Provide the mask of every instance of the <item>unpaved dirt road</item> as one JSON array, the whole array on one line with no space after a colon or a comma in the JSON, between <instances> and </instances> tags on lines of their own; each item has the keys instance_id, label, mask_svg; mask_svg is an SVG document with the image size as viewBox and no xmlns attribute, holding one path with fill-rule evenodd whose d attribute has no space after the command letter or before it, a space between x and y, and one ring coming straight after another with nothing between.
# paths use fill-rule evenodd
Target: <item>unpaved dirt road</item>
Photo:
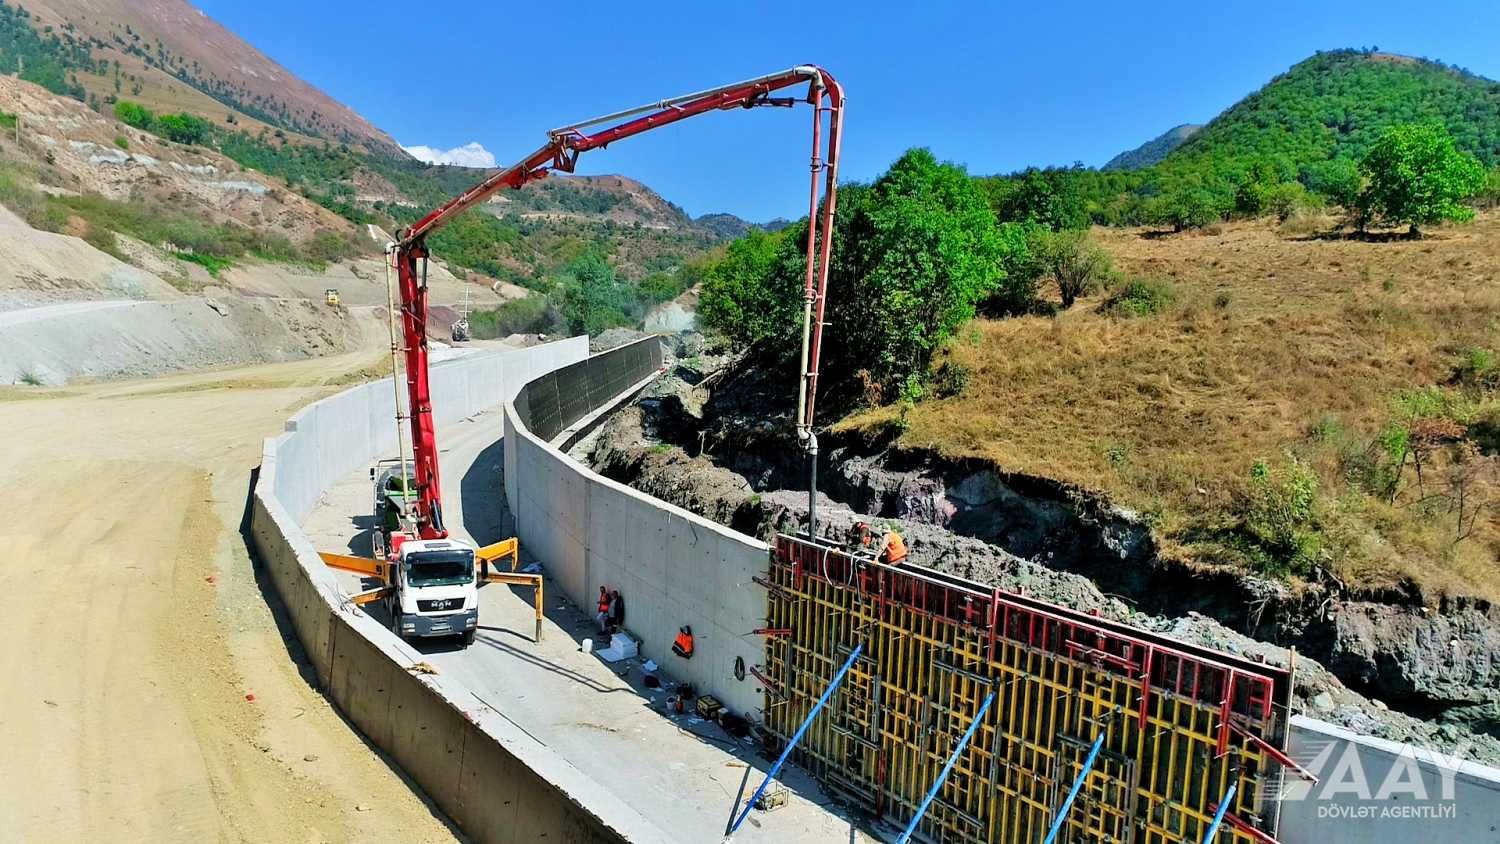
<instances>
[{"instance_id":1,"label":"unpaved dirt road","mask_svg":"<svg viewBox=\"0 0 1500 844\"><path fill-rule=\"evenodd\" d=\"M376 364L378 354L368 351L331 358L49 391L0 388L0 487L6 497L0 531L6 599L0 631L0 841L452 841L457 833L309 685L263 594L239 531L251 472L258 462L262 443L296 407L338 388L327 383Z\"/></svg>"}]
</instances>

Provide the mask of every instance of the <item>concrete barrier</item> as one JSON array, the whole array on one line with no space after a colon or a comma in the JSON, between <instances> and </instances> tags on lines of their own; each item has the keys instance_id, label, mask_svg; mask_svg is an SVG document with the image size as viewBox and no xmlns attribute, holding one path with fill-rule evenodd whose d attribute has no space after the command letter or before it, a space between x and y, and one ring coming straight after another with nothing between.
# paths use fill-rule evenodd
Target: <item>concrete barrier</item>
<instances>
[{"instance_id":1,"label":"concrete barrier","mask_svg":"<svg viewBox=\"0 0 1500 844\"><path fill-rule=\"evenodd\" d=\"M661 366L660 341L650 337L553 372L527 384L505 408L505 488L521 542L537 557L576 605L592 607L600 585L618 589L627 601L626 628L641 638L642 654L659 662L669 674L719 698L733 712L761 717L762 691L748 669L762 661L763 639L749 632L764 625L767 596L751 579L768 571L768 545L592 472L546 442ZM693 628L696 654L690 659L677 658L669 648L682 624Z\"/></svg>"},{"instance_id":2,"label":"concrete barrier","mask_svg":"<svg viewBox=\"0 0 1500 844\"><path fill-rule=\"evenodd\" d=\"M1344 729L1303 716L1292 717L1288 753L1320 779L1317 784L1289 777L1281 797L1280 836L1284 844L1372 844L1376 842L1420 841L1424 844L1463 844L1500 841L1500 770L1415 746L1356 734Z\"/></svg>"},{"instance_id":3,"label":"concrete barrier","mask_svg":"<svg viewBox=\"0 0 1500 844\"><path fill-rule=\"evenodd\" d=\"M422 656L342 597L336 581L298 525L329 486L395 446L394 393L388 381L359 386L312 404L288 420L284 434L267 440L251 506L251 540L282 599L326 695L375 744L387 752L467 834L480 841L661 842L673 840L619 798L487 706L454 680L407 671ZM579 338L524 350L475 354L432 367L435 424L440 427L508 401L524 383L587 358L587 339Z\"/></svg>"}]
</instances>

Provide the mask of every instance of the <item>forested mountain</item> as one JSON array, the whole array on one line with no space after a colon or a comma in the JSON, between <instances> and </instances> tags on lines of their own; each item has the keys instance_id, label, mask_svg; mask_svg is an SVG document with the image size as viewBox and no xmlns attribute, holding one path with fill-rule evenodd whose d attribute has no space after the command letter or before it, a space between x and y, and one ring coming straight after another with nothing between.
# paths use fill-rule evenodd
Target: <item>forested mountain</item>
<instances>
[{"instance_id":1,"label":"forested mountain","mask_svg":"<svg viewBox=\"0 0 1500 844\"><path fill-rule=\"evenodd\" d=\"M1180 124L1136 148L1116 155L1102 166L1100 170L1135 170L1154 165L1165 159L1168 155L1202 128L1202 124Z\"/></svg>"},{"instance_id":2,"label":"forested mountain","mask_svg":"<svg viewBox=\"0 0 1500 844\"><path fill-rule=\"evenodd\" d=\"M1044 213L1065 216L1068 224L1200 223L1230 214L1249 185L1259 194L1280 185L1297 186L1336 203L1356 179L1355 164L1385 129L1402 124L1430 122L1442 126L1454 139L1459 150L1474 155L1489 168L1500 164L1500 83L1439 62L1378 52L1372 49L1321 52L1299 63L1225 111L1155 165L1137 170L1036 169L988 180L986 186L1002 218L1042 196L1052 207ZM1066 195L1069 208L1057 208L1058 195Z\"/></svg>"},{"instance_id":3,"label":"forested mountain","mask_svg":"<svg viewBox=\"0 0 1500 844\"><path fill-rule=\"evenodd\" d=\"M1445 125L1460 149L1471 153L1490 166L1500 163L1500 83L1433 61L1384 53L1346 50L1320 53L1298 64L1216 118L1170 156L1171 163L1180 167L1202 160L1263 158L1294 166L1334 158L1357 158L1367 151L1383 129L1394 124L1432 121Z\"/></svg>"}]
</instances>

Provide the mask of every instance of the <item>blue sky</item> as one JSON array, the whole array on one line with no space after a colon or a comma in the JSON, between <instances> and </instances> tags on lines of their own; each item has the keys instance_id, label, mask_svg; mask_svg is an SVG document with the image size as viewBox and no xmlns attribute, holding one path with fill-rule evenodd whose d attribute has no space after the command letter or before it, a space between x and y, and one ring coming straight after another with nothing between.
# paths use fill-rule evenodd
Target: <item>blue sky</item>
<instances>
[{"instance_id":1,"label":"blue sky","mask_svg":"<svg viewBox=\"0 0 1500 844\"><path fill-rule=\"evenodd\" d=\"M478 142L504 165L535 149L554 125L811 61L827 68L843 82L849 98L842 174L845 179L873 179L908 147L922 145L978 174L1010 171L1032 164L1100 163L1180 122L1204 122L1314 50L1377 45L1384 50L1440 59L1500 79L1500 3L1436 2L1077 3L695 3L595 3L387 2L383 0L194 0L201 8L279 62L354 108L404 144L446 149ZM582 157L579 173L620 173L640 179L694 214L725 210L756 221L805 213L808 113L802 107L704 116Z\"/></svg>"}]
</instances>

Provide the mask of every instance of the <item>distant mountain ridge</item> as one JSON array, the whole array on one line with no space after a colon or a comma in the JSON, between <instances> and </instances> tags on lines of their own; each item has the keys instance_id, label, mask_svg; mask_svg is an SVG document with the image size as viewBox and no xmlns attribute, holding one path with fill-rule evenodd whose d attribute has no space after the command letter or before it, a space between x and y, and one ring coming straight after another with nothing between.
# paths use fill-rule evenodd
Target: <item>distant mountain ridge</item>
<instances>
[{"instance_id":1,"label":"distant mountain ridge","mask_svg":"<svg viewBox=\"0 0 1500 844\"><path fill-rule=\"evenodd\" d=\"M1135 170L1154 165L1162 161L1174 150L1203 128L1203 124L1181 124L1170 129L1153 139L1131 150L1119 153L1103 165L1100 169L1105 171L1116 170Z\"/></svg>"}]
</instances>

